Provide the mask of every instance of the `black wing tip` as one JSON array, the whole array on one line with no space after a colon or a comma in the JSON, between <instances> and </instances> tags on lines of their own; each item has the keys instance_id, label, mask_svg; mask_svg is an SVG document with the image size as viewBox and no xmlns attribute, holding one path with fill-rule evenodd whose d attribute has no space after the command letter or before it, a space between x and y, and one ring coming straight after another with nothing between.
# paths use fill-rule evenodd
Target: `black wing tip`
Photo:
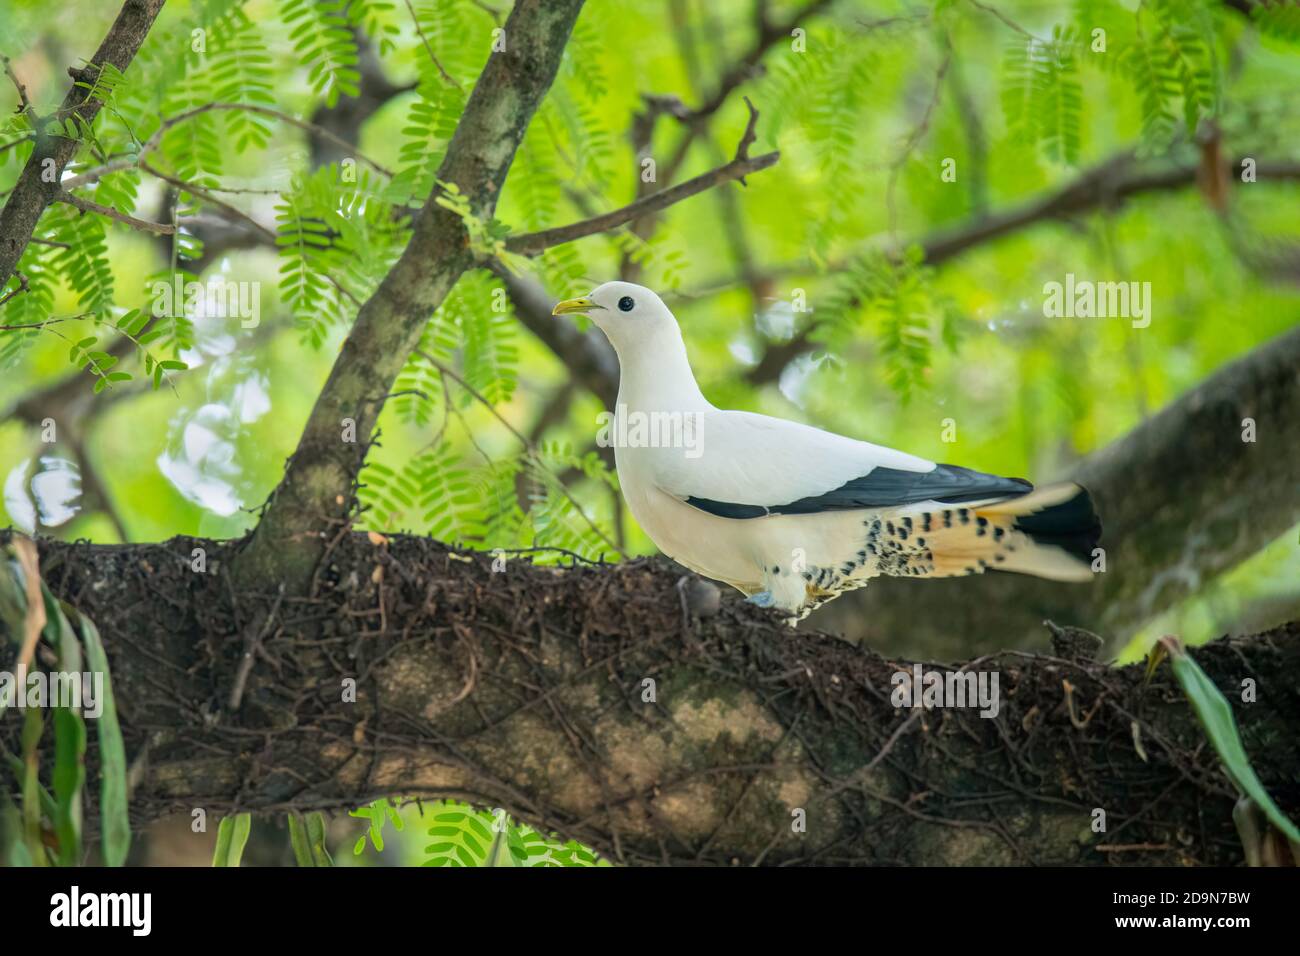
<instances>
[{"instance_id":1,"label":"black wing tip","mask_svg":"<svg viewBox=\"0 0 1300 956\"><path fill-rule=\"evenodd\" d=\"M1017 477L1004 477L976 471L963 466L947 464L937 464L932 474L941 474L955 482L970 482L972 489L933 499L946 504L952 504L998 497L1016 497L1026 495L1034 490L1034 485L1026 479Z\"/></svg>"},{"instance_id":2,"label":"black wing tip","mask_svg":"<svg viewBox=\"0 0 1300 956\"><path fill-rule=\"evenodd\" d=\"M1072 556L1084 561L1091 562L1100 543L1103 528L1101 520L1095 509L1091 494L1085 487L1078 485L1078 492L1065 502L1050 506L1032 514L1018 517L1014 527L1030 536L1036 543L1060 547Z\"/></svg>"}]
</instances>

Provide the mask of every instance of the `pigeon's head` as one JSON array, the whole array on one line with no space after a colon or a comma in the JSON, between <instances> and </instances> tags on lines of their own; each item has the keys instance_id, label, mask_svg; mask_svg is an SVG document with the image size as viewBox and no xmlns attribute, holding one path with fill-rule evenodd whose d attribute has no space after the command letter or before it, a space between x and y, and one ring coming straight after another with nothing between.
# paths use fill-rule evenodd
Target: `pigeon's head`
<instances>
[{"instance_id":1,"label":"pigeon's head","mask_svg":"<svg viewBox=\"0 0 1300 956\"><path fill-rule=\"evenodd\" d=\"M553 316L579 313L588 315L616 347L635 347L640 343L648 344L658 332L677 328L675 318L656 293L644 287L629 282L613 281L599 286L589 296L561 301L553 308Z\"/></svg>"}]
</instances>

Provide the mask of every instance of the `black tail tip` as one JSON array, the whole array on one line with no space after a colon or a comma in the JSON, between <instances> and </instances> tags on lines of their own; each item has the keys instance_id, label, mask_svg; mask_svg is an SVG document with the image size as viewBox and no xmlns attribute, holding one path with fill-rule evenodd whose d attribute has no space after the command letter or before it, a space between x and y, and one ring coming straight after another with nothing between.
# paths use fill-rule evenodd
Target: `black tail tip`
<instances>
[{"instance_id":1,"label":"black tail tip","mask_svg":"<svg viewBox=\"0 0 1300 956\"><path fill-rule=\"evenodd\" d=\"M1078 559L1089 562L1094 558L1093 552L1099 545L1102 532L1101 521L1095 510L1091 496L1087 489L1079 486L1078 493L1067 501L1046 508L1033 514L1019 517L1013 527L1027 534L1038 544L1057 546Z\"/></svg>"}]
</instances>

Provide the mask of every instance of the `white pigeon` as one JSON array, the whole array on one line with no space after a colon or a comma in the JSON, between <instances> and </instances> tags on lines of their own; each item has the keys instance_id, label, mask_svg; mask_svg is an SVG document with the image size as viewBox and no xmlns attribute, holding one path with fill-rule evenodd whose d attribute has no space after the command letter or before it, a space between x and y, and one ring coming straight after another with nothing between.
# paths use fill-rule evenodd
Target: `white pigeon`
<instances>
[{"instance_id":1,"label":"white pigeon","mask_svg":"<svg viewBox=\"0 0 1300 956\"><path fill-rule=\"evenodd\" d=\"M879 576L942 577L981 573L987 569L1017 572L1060 581L1088 581L1101 528L1087 490L1070 482L1035 490L1029 482L935 462L795 422L748 412L718 409L705 398L694 379L678 322L656 293L638 285L617 281L600 285L590 296L558 302L552 314L586 313L606 335L618 354L621 372L616 411L608 423L621 489L633 516L661 551L691 570L739 589L754 603L789 611L791 624L816 607Z\"/></svg>"}]
</instances>

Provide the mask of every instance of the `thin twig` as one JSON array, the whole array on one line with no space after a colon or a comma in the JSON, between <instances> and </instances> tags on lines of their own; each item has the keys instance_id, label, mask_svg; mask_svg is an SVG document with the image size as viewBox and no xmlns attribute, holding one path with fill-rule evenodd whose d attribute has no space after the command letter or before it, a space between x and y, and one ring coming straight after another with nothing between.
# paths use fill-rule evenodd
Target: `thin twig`
<instances>
[{"instance_id":1,"label":"thin twig","mask_svg":"<svg viewBox=\"0 0 1300 956\"><path fill-rule=\"evenodd\" d=\"M173 225L150 222L122 213L115 209L65 191L62 191L55 196L55 201L71 205L85 212L93 212L124 224L134 229L158 235L172 235L177 231Z\"/></svg>"},{"instance_id":2,"label":"thin twig","mask_svg":"<svg viewBox=\"0 0 1300 956\"><path fill-rule=\"evenodd\" d=\"M271 608L261 627L256 631L250 630L245 639L244 650L228 700L228 710L233 713L238 711L241 704L247 681L252 669L258 648L269 632L274 623L285 594L285 584L281 583Z\"/></svg>"},{"instance_id":3,"label":"thin twig","mask_svg":"<svg viewBox=\"0 0 1300 956\"><path fill-rule=\"evenodd\" d=\"M35 127L38 118L30 100L25 87L13 69L9 56L0 56L3 63L4 72L9 76L18 93L20 102L20 112L27 116Z\"/></svg>"},{"instance_id":4,"label":"thin twig","mask_svg":"<svg viewBox=\"0 0 1300 956\"><path fill-rule=\"evenodd\" d=\"M976 0L968 0L972 6L993 16L1010 28L1030 39L1039 40L1035 35L1004 14L996 8Z\"/></svg>"},{"instance_id":5,"label":"thin twig","mask_svg":"<svg viewBox=\"0 0 1300 956\"><path fill-rule=\"evenodd\" d=\"M750 113L746 128L733 159L728 163L670 188L643 197L619 209L560 227L514 236L505 240L505 249L518 255L534 256L549 248L613 229L651 213L661 210L715 186L733 180L739 180L743 186L745 176L774 165L781 158L778 150L756 157L748 157L748 149L755 139L755 129L758 113L746 97L746 104Z\"/></svg>"},{"instance_id":6,"label":"thin twig","mask_svg":"<svg viewBox=\"0 0 1300 956\"><path fill-rule=\"evenodd\" d=\"M317 124L302 120L276 109L252 104L224 103L217 102L204 104L163 120L159 127L134 156L118 159L63 181L62 186L68 190L87 185L110 173L137 167L147 169L145 157L159 146L166 132L177 125L198 115L212 111L246 111L274 118L325 139L369 165L382 174L391 178L395 174L386 167L362 153L357 148L329 130Z\"/></svg>"},{"instance_id":7,"label":"thin twig","mask_svg":"<svg viewBox=\"0 0 1300 956\"><path fill-rule=\"evenodd\" d=\"M15 270L14 275L18 278L19 285L0 298L0 307L18 294L26 293L29 289L29 281L24 273Z\"/></svg>"},{"instance_id":8,"label":"thin twig","mask_svg":"<svg viewBox=\"0 0 1300 956\"><path fill-rule=\"evenodd\" d=\"M410 0L405 0L405 4L410 14L417 33L431 61L445 81L459 91L464 92L463 88L460 83L455 80L442 65L425 34Z\"/></svg>"}]
</instances>

